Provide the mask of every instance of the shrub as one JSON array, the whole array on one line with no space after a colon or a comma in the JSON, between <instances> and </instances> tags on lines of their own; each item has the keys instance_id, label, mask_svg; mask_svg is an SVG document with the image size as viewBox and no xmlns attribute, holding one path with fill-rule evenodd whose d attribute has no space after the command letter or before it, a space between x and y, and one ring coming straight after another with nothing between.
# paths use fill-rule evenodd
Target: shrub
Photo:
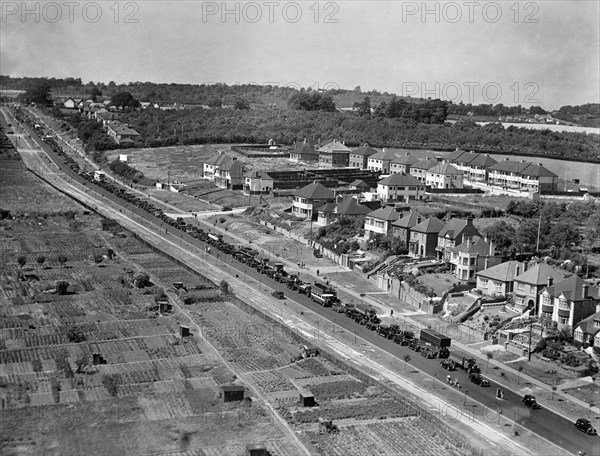
<instances>
[{"instance_id":1,"label":"shrub","mask_svg":"<svg viewBox=\"0 0 600 456\"><path fill-rule=\"evenodd\" d=\"M111 396L116 397L118 393L119 385L120 384L118 376L114 374L107 374L102 376L102 383L103 385Z\"/></svg>"},{"instance_id":2,"label":"shrub","mask_svg":"<svg viewBox=\"0 0 600 456\"><path fill-rule=\"evenodd\" d=\"M70 342L76 343L80 343L85 341L86 339L85 335L83 331L80 327L73 325L71 325L67 327L66 332L68 338Z\"/></svg>"},{"instance_id":3,"label":"shrub","mask_svg":"<svg viewBox=\"0 0 600 456\"><path fill-rule=\"evenodd\" d=\"M25 256L23 255L22 255L18 257L17 261L20 267L23 268L25 265L27 261Z\"/></svg>"},{"instance_id":4,"label":"shrub","mask_svg":"<svg viewBox=\"0 0 600 456\"><path fill-rule=\"evenodd\" d=\"M60 295L66 295L69 285L69 283L65 281L57 281L55 285L55 289L57 294Z\"/></svg>"}]
</instances>

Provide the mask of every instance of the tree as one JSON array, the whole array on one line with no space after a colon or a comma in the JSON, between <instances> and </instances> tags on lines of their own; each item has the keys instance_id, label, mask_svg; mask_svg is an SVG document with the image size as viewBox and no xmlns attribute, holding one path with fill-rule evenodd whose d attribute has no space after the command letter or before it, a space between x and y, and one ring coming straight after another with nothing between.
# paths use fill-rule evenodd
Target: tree
<instances>
[{"instance_id":1,"label":"tree","mask_svg":"<svg viewBox=\"0 0 600 456\"><path fill-rule=\"evenodd\" d=\"M57 294L59 295L63 295L67 294L68 286L69 288L69 283L66 281L57 281L55 285L55 289Z\"/></svg>"},{"instance_id":2,"label":"tree","mask_svg":"<svg viewBox=\"0 0 600 456\"><path fill-rule=\"evenodd\" d=\"M239 110L249 110L250 108L250 104L247 100L242 98L237 98L234 105L234 109Z\"/></svg>"},{"instance_id":3,"label":"tree","mask_svg":"<svg viewBox=\"0 0 600 456\"><path fill-rule=\"evenodd\" d=\"M222 99L218 97L213 97L207 103L209 107L214 108L221 108L222 106Z\"/></svg>"},{"instance_id":4,"label":"tree","mask_svg":"<svg viewBox=\"0 0 600 456\"><path fill-rule=\"evenodd\" d=\"M141 272L136 274L133 280L133 283L134 287L139 288L143 288L149 285L150 283L150 278L148 274L144 272Z\"/></svg>"},{"instance_id":5,"label":"tree","mask_svg":"<svg viewBox=\"0 0 600 456\"><path fill-rule=\"evenodd\" d=\"M89 91L90 98L94 101L96 101L98 97L101 97L102 95L102 91L95 85L91 87Z\"/></svg>"},{"instance_id":6,"label":"tree","mask_svg":"<svg viewBox=\"0 0 600 456\"><path fill-rule=\"evenodd\" d=\"M228 296L230 293L231 292L229 283L225 280L221 280L220 284L219 285L219 289L222 295L224 296Z\"/></svg>"},{"instance_id":7,"label":"tree","mask_svg":"<svg viewBox=\"0 0 600 456\"><path fill-rule=\"evenodd\" d=\"M23 255L22 255L18 257L17 260L18 263L21 268L22 269L25 265L27 261L25 256Z\"/></svg>"},{"instance_id":8,"label":"tree","mask_svg":"<svg viewBox=\"0 0 600 456\"><path fill-rule=\"evenodd\" d=\"M584 227L584 232L586 244L589 248L595 247L596 243L600 242L600 208L597 208L589 217Z\"/></svg>"},{"instance_id":9,"label":"tree","mask_svg":"<svg viewBox=\"0 0 600 456\"><path fill-rule=\"evenodd\" d=\"M122 109L129 108L136 108L140 106L139 101L134 98L130 92L125 91L123 92L117 92L111 99L111 105L115 106Z\"/></svg>"},{"instance_id":10,"label":"tree","mask_svg":"<svg viewBox=\"0 0 600 456\"><path fill-rule=\"evenodd\" d=\"M486 231L486 235L488 236L489 240L493 242L494 246L498 249L499 252L505 252L511 247L513 242L515 238L515 230L513 226L508 224L506 221L498 221L489 226Z\"/></svg>"},{"instance_id":11,"label":"tree","mask_svg":"<svg viewBox=\"0 0 600 456\"><path fill-rule=\"evenodd\" d=\"M489 363L490 361L493 357L493 353L489 351L487 353L486 351L487 361L487 367L489 370Z\"/></svg>"},{"instance_id":12,"label":"tree","mask_svg":"<svg viewBox=\"0 0 600 456\"><path fill-rule=\"evenodd\" d=\"M85 335L82 329L78 326L74 325L71 325L66 328L66 333L68 338L70 342L76 343L80 343L85 341L86 339Z\"/></svg>"},{"instance_id":13,"label":"tree","mask_svg":"<svg viewBox=\"0 0 600 456\"><path fill-rule=\"evenodd\" d=\"M41 81L28 88L23 96L25 103L35 103L42 106L50 106L53 104L51 100L50 94L51 90L51 84L47 81Z\"/></svg>"},{"instance_id":14,"label":"tree","mask_svg":"<svg viewBox=\"0 0 600 456\"><path fill-rule=\"evenodd\" d=\"M407 369L407 364L411 359L409 355L405 355L404 358L405 368L405 372Z\"/></svg>"},{"instance_id":15,"label":"tree","mask_svg":"<svg viewBox=\"0 0 600 456\"><path fill-rule=\"evenodd\" d=\"M360 116L364 116L371 115L371 104L370 99L369 97L365 97L361 102L355 102L353 106L357 111Z\"/></svg>"},{"instance_id":16,"label":"tree","mask_svg":"<svg viewBox=\"0 0 600 456\"><path fill-rule=\"evenodd\" d=\"M39 255L36 259L37 263L41 266L43 265L46 259L47 258L43 255Z\"/></svg>"},{"instance_id":17,"label":"tree","mask_svg":"<svg viewBox=\"0 0 600 456\"><path fill-rule=\"evenodd\" d=\"M98 264L102 263L103 259L104 259L103 255L99 254L98 254L94 256L94 260L96 264Z\"/></svg>"}]
</instances>

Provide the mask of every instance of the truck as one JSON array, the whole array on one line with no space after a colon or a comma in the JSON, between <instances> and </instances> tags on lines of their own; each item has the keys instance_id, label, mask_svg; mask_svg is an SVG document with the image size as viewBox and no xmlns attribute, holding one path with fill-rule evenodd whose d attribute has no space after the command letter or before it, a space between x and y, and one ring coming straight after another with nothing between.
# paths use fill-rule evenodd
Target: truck
<instances>
[{"instance_id":1,"label":"truck","mask_svg":"<svg viewBox=\"0 0 600 456\"><path fill-rule=\"evenodd\" d=\"M298 291L301 294L305 294L307 297L311 297L311 285L308 283L299 282L297 287Z\"/></svg>"},{"instance_id":2,"label":"truck","mask_svg":"<svg viewBox=\"0 0 600 456\"><path fill-rule=\"evenodd\" d=\"M104 182L106 179L106 175L104 172L97 170L94 173L94 180L98 182Z\"/></svg>"},{"instance_id":3,"label":"truck","mask_svg":"<svg viewBox=\"0 0 600 456\"><path fill-rule=\"evenodd\" d=\"M433 350L437 352L437 356L441 358L447 358L449 355L449 348L451 344L451 338L448 337L434 330L430 329L422 329L420 333L420 342L426 346L430 346Z\"/></svg>"},{"instance_id":4,"label":"truck","mask_svg":"<svg viewBox=\"0 0 600 456\"><path fill-rule=\"evenodd\" d=\"M325 307L331 307L336 297L335 291L328 286L319 282L315 282L314 286L311 287L311 299Z\"/></svg>"},{"instance_id":5,"label":"truck","mask_svg":"<svg viewBox=\"0 0 600 456\"><path fill-rule=\"evenodd\" d=\"M481 369L477 366L475 358L459 357L453 357L451 358L454 362L456 367L466 371L468 374L479 373L481 372Z\"/></svg>"},{"instance_id":6,"label":"truck","mask_svg":"<svg viewBox=\"0 0 600 456\"><path fill-rule=\"evenodd\" d=\"M356 305L355 311L355 315L359 316L363 319L368 321L377 317L377 314L375 308L367 304L361 303Z\"/></svg>"}]
</instances>

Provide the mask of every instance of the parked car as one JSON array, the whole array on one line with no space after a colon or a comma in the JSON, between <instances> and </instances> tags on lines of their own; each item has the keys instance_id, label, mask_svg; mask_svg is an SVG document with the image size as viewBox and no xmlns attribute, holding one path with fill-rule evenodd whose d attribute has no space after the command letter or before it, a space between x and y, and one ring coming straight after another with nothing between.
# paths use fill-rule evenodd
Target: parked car
<instances>
[{"instance_id":1,"label":"parked car","mask_svg":"<svg viewBox=\"0 0 600 456\"><path fill-rule=\"evenodd\" d=\"M523 404L528 407L534 409L539 409L541 408L540 404L536 400L535 396L531 395L525 395L522 400Z\"/></svg>"},{"instance_id":2,"label":"parked car","mask_svg":"<svg viewBox=\"0 0 600 456\"><path fill-rule=\"evenodd\" d=\"M408 345L409 349L410 349L416 352L420 352L421 351L421 347L416 340L412 340L410 344Z\"/></svg>"},{"instance_id":3,"label":"parked car","mask_svg":"<svg viewBox=\"0 0 600 456\"><path fill-rule=\"evenodd\" d=\"M366 323L366 328L370 330L377 330L379 325L378 324L373 322L374 321L370 321Z\"/></svg>"},{"instance_id":4,"label":"parked car","mask_svg":"<svg viewBox=\"0 0 600 456\"><path fill-rule=\"evenodd\" d=\"M575 423L575 427L579 430L589 435L597 435L597 432L590 422L590 420L581 418L582 419L577 419Z\"/></svg>"},{"instance_id":5,"label":"parked car","mask_svg":"<svg viewBox=\"0 0 600 456\"><path fill-rule=\"evenodd\" d=\"M479 374L471 374L470 376L469 374L469 379L471 382L476 384L482 387L486 387L490 386L490 385L489 381L484 378Z\"/></svg>"},{"instance_id":6,"label":"parked car","mask_svg":"<svg viewBox=\"0 0 600 456\"><path fill-rule=\"evenodd\" d=\"M436 357L436 353L431 350L432 349L426 348L421 348L420 352L421 356L422 356L428 359L433 359Z\"/></svg>"},{"instance_id":7,"label":"parked car","mask_svg":"<svg viewBox=\"0 0 600 456\"><path fill-rule=\"evenodd\" d=\"M456 369L456 363L452 360L448 359L444 359L444 360L440 362L441 367L449 371L455 371Z\"/></svg>"},{"instance_id":8,"label":"parked car","mask_svg":"<svg viewBox=\"0 0 600 456\"><path fill-rule=\"evenodd\" d=\"M280 291L274 291L270 294L274 297L278 299L284 299L284 292Z\"/></svg>"}]
</instances>

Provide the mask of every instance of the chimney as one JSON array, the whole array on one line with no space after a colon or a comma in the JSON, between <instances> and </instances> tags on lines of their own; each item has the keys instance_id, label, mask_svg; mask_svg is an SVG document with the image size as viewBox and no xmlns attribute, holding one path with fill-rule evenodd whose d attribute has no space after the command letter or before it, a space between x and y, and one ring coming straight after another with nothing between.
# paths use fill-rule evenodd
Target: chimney
<instances>
[{"instance_id":1,"label":"chimney","mask_svg":"<svg viewBox=\"0 0 600 456\"><path fill-rule=\"evenodd\" d=\"M306 136L304 139L304 144L308 143L307 142Z\"/></svg>"},{"instance_id":2,"label":"chimney","mask_svg":"<svg viewBox=\"0 0 600 456\"><path fill-rule=\"evenodd\" d=\"M473 225L473 217L467 217L466 221L467 223L467 225Z\"/></svg>"},{"instance_id":3,"label":"chimney","mask_svg":"<svg viewBox=\"0 0 600 456\"><path fill-rule=\"evenodd\" d=\"M489 256L495 256L495 247L493 243L494 242L490 240L489 243Z\"/></svg>"},{"instance_id":4,"label":"chimney","mask_svg":"<svg viewBox=\"0 0 600 456\"><path fill-rule=\"evenodd\" d=\"M588 297L589 297L589 284L588 282L584 282L583 287L582 298L585 299Z\"/></svg>"},{"instance_id":5,"label":"chimney","mask_svg":"<svg viewBox=\"0 0 600 456\"><path fill-rule=\"evenodd\" d=\"M489 265L489 259L487 256L484 260L484 270L487 269L488 269Z\"/></svg>"},{"instance_id":6,"label":"chimney","mask_svg":"<svg viewBox=\"0 0 600 456\"><path fill-rule=\"evenodd\" d=\"M547 286L550 287L553 285L553 278L549 276L547 279Z\"/></svg>"},{"instance_id":7,"label":"chimney","mask_svg":"<svg viewBox=\"0 0 600 456\"><path fill-rule=\"evenodd\" d=\"M523 266L524 266L523 271L524 272L526 272L528 268L529 263L526 261L524 261Z\"/></svg>"}]
</instances>

